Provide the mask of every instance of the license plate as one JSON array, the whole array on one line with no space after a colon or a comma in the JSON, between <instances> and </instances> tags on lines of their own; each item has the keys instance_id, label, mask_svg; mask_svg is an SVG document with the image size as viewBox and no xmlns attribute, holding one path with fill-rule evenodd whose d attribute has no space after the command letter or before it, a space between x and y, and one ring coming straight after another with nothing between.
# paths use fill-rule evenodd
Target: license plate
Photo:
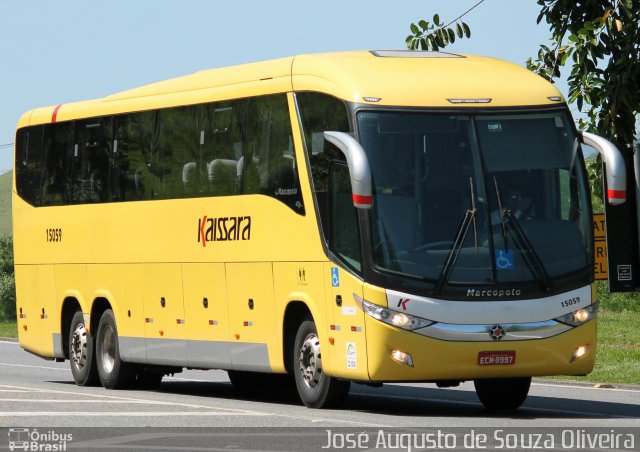
<instances>
[{"instance_id":1,"label":"license plate","mask_svg":"<svg viewBox=\"0 0 640 452\"><path fill-rule=\"evenodd\" d=\"M513 350L509 351L483 351L478 353L478 365L482 366L497 365L510 365L515 364L516 360L516 352Z\"/></svg>"}]
</instances>

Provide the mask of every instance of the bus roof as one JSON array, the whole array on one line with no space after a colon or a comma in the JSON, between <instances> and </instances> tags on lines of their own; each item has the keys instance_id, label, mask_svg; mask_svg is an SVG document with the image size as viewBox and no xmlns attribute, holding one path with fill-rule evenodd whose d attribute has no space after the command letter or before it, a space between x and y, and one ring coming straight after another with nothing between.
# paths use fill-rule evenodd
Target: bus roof
<instances>
[{"instance_id":1,"label":"bus roof","mask_svg":"<svg viewBox=\"0 0 640 452\"><path fill-rule=\"evenodd\" d=\"M327 93L347 101L389 106L428 107L477 106L480 102L486 107L499 107L557 105L565 100L555 87L540 77L520 66L493 58L437 52L397 51L355 51L304 55L224 68L207 70L121 92L99 99L34 109L24 114L17 126L22 126L113 114L291 91L317 91Z\"/></svg>"}]
</instances>

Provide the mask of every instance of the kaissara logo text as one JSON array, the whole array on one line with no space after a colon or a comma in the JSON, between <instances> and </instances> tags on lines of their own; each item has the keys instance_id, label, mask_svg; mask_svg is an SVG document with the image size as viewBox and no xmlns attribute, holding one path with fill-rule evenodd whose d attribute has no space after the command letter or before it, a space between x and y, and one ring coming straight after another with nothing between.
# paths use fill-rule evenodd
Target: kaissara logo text
<instances>
[{"instance_id":1,"label":"kaissara logo text","mask_svg":"<svg viewBox=\"0 0 640 452\"><path fill-rule=\"evenodd\" d=\"M251 216L226 217L208 218L206 215L198 219L198 243L202 243L202 247L206 247L207 242L226 241L251 240Z\"/></svg>"}]
</instances>

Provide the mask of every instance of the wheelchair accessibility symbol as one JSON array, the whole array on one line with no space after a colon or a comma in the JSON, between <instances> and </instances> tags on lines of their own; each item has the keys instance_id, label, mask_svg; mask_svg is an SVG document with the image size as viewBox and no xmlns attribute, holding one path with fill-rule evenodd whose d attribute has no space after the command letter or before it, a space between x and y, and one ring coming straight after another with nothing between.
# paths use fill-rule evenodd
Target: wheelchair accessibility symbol
<instances>
[{"instance_id":1,"label":"wheelchair accessibility symbol","mask_svg":"<svg viewBox=\"0 0 640 452\"><path fill-rule=\"evenodd\" d=\"M496 265L497 269L502 270L510 270L514 268L513 255L513 250L496 250L495 254L496 258Z\"/></svg>"}]
</instances>

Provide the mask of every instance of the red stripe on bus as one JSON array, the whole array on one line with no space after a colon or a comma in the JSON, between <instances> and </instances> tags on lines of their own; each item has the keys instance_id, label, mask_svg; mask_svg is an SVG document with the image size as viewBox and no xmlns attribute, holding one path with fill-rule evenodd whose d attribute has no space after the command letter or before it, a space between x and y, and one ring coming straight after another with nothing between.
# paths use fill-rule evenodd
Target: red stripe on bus
<instances>
[{"instance_id":1,"label":"red stripe on bus","mask_svg":"<svg viewBox=\"0 0 640 452\"><path fill-rule=\"evenodd\" d=\"M608 192L608 198L613 199L626 199L626 191L609 189Z\"/></svg>"},{"instance_id":2,"label":"red stripe on bus","mask_svg":"<svg viewBox=\"0 0 640 452\"><path fill-rule=\"evenodd\" d=\"M62 105L63 104L60 104L55 107L55 108L52 115L52 119L51 122L54 123L57 121L57 116L60 109Z\"/></svg>"},{"instance_id":3,"label":"red stripe on bus","mask_svg":"<svg viewBox=\"0 0 640 452\"><path fill-rule=\"evenodd\" d=\"M353 200L354 204L366 204L364 205L372 204L372 196L365 196L361 195L353 194Z\"/></svg>"}]
</instances>

